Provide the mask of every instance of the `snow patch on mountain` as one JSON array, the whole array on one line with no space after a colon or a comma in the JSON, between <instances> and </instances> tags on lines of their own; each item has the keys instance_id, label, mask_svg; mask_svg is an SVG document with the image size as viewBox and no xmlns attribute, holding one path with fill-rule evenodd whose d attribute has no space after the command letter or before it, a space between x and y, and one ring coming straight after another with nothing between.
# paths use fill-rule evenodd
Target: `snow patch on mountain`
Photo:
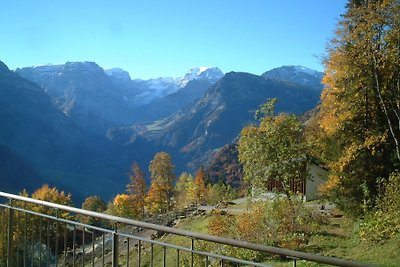
<instances>
[{"instance_id":1,"label":"snow patch on mountain","mask_svg":"<svg viewBox=\"0 0 400 267\"><path fill-rule=\"evenodd\" d=\"M293 68L297 74L298 73L301 72L306 73L315 77L317 77L319 74L319 72L315 70L299 65L295 66L291 66L289 67L293 67Z\"/></svg>"},{"instance_id":2,"label":"snow patch on mountain","mask_svg":"<svg viewBox=\"0 0 400 267\"><path fill-rule=\"evenodd\" d=\"M187 85L190 81L195 80L208 80L212 83L214 83L223 77L223 73L219 68L215 67L207 67L201 66L203 67L195 67L190 69L189 71L183 78L179 79L178 84L178 88L182 88Z\"/></svg>"},{"instance_id":3,"label":"snow patch on mountain","mask_svg":"<svg viewBox=\"0 0 400 267\"><path fill-rule=\"evenodd\" d=\"M154 100L173 93L179 89L177 85L179 78L165 77L166 78L161 78L146 80L134 80L135 83L140 84L146 88L144 92L136 96L134 101L136 105L141 105L150 103Z\"/></svg>"},{"instance_id":4,"label":"snow patch on mountain","mask_svg":"<svg viewBox=\"0 0 400 267\"><path fill-rule=\"evenodd\" d=\"M131 80L130 73L120 68L111 68L113 69L108 69L104 70L107 75L110 76L123 80Z\"/></svg>"}]
</instances>

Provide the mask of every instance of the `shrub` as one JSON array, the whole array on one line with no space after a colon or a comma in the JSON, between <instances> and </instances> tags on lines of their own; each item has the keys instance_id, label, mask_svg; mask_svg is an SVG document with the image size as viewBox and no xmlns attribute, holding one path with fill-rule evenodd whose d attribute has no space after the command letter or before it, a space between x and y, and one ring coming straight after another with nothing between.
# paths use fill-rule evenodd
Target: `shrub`
<instances>
[{"instance_id":1,"label":"shrub","mask_svg":"<svg viewBox=\"0 0 400 267\"><path fill-rule=\"evenodd\" d=\"M400 233L400 173L393 173L389 178L389 179L384 187L384 192L382 196L379 200L375 211L361 222L357 230L360 239L380 243L390 239Z\"/></svg>"},{"instance_id":2,"label":"shrub","mask_svg":"<svg viewBox=\"0 0 400 267\"><path fill-rule=\"evenodd\" d=\"M301 245L307 243L309 238L310 234L316 231L319 225L323 220L314 221L314 217L312 212L303 206L303 202L299 199L288 200L285 196L268 202L255 204L252 209L239 215L235 218L231 215L225 215L218 213L210 220L209 231L211 234L243 240L249 242L293 249L297 249ZM237 248L234 252L230 252L230 255L235 254L250 260L260 260L267 256L257 252L251 252Z\"/></svg>"}]
</instances>

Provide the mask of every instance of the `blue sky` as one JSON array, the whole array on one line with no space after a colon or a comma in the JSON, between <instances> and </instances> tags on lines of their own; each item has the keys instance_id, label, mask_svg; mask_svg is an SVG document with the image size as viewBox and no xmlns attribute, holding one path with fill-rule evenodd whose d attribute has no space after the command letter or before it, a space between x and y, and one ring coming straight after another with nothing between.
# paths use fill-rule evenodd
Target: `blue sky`
<instances>
[{"instance_id":1,"label":"blue sky","mask_svg":"<svg viewBox=\"0 0 400 267\"><path fill-rule=\"evenodd\" d=\"M345 9L346 0L172 0L19 0L13 1L2 1L0 12L0 59L12 69L27 66L63 63L67 61L93 61L105 68L120 67L130 72L132 78L154 78L162 76L183 76L188 69L197 66L218 66L223 72L242 71L260 74L272 68L284 65L301 65L323 71L321 61L327 41L332 37L338 20Z\"/></svg>"}]
</instances>

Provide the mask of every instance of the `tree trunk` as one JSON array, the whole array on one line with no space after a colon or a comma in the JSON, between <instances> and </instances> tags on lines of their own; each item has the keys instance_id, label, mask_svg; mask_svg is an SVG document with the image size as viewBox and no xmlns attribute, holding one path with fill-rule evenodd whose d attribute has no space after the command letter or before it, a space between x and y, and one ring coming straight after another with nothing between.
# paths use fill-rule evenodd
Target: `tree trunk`
<instances>
[{"instance_id":1,"label":"tree trunk","mask_svg":"<svg viewBox=\"0 0 400 267\"><path fill-rule=\"evenodd\" d=\"M390 133L394 141L395 145L397 159L400 161L400 145L393 126L387 106L384 100L382 95L380 82L378 72L376 55L372 52L374 63L373 68L374 70L375 88L379 98L379 101L384 112L386 118Z\"/></svg>"}]
</instances>

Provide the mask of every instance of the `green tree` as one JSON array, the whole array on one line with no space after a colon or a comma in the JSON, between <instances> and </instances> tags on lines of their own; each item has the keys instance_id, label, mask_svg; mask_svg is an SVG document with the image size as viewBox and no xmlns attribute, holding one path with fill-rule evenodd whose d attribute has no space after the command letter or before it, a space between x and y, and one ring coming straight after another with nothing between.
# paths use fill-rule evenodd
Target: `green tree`
<instances>
[{"instance_id":1,"label":"green tree","mask_svg":"<svg viewBox=\"0 0 400 267\"><path fill-rule=\"evenodd\" d=\"M176 178L174 171L175 166L171 163L171 157L168 153L164 152L160 152L155 155L153 160L150 162L149 169L151 176L152 183L148 195L148 199L150 193L153 199L154 198L158 199L159 211L162 213L171 209L173 204L172 201L174 185ZM151 205L149 201L146 202Z\"/></svg>"},{"instance_id":2,"label":"green tree","mask_svg":"<svg viewBox=\"0 0 400 267\"><path fill-rule=\"evenodd\" d=\"M280 190L290 199L294 193L291 189L291 183L304 178L304 162L306 158L306 146L302 139L302 128L296 117L292 115L281 114L277 116L268 116L263 118L259 127L253 125L244 128L241 133L239 144L239 159L243 167L246 181L254 187L265 189L273 182L278 184Z\"/></svg>"},{"instance_id":3,"label":"green tree","mask_svg":"<svg viewBox=\"0 0 400 267\"><path fill-rule=\"evenodd\" d=\"M361 240L370 240L378 243L382 243L390 239L398 237L400 233L400 173L392 173L383 187L382 194L378 200L376 208L373 212L367 214L357 230Z\"/></svg>"}]
</instances>

